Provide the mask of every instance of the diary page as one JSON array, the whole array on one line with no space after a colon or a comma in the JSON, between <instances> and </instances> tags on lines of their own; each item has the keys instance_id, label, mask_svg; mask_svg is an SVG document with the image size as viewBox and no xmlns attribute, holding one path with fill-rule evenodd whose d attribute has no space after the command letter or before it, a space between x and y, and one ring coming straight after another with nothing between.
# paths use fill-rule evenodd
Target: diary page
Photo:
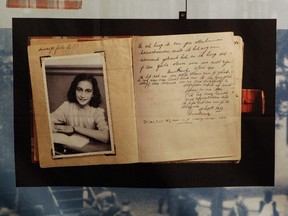
<instances>
[{"instance_id":1,"label":"diary page","mask_svg":"<svg viewBox=\"0 0 288 216\"><path fill-rule=\"evenodd\" d=\"M63 43L47 44L30 45L28 49L31 80L33 97L33 109L35 117L40 166L44 168L47 167L72 166L108 164L131 163L138 162L138 153L135 117L135 110L133 85L131 42L131 38L118 39L84 42L63 41ZM49 117L48 100L46 91L47 85L44 72L41 67L46 59L69 57L80 57L93 55L96 53L103 53L105 56L105 62L104 66L106 70L107 88L105 88L109 94L109 98L105 99L110 105L110 109L106 111L110 113L112 122L109 126L111 132L113 132L113 138L116 151L111 155L87 155L79 157L66 157L54 159L51 154L52 142ZM74 67L75 70L80 65ZM60 74L64 74L63 70Z\"/></svg>"},{"instance_id":2,"label":"diary page","mask_svg":"<svg viewBox=\"0 0 288 216\"><path fill-rule=\"evenodd\" d=\"M233 32L218 33L141 37L133 39L133 53L136 112L138 141L141 161L201 160L215 158L219 160L232 158L236 160L240 160L240 147L241 143L240 136L241 108L242 56L242 43L241 38L237 38L238 44L234 43L235 38Z\"/></svg>"}]
</instances>

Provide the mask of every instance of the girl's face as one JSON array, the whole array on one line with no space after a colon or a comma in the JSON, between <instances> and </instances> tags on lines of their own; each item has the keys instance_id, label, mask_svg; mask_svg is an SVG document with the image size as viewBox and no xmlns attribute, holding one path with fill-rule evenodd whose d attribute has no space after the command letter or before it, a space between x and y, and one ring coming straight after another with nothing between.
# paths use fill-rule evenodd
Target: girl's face
<instances>
[{"instance_id":1,"label":"girl's face","mask_svg":"<svg viewBox=\"0 0 288 216\"><path fill-rule=\"evenodd\" d=\"M76 88L76 98L80 106L84 107L88 105L90 101L93 96L93 88L92 83L86 80L79 82Z\"/></svg>"}]
</instances>

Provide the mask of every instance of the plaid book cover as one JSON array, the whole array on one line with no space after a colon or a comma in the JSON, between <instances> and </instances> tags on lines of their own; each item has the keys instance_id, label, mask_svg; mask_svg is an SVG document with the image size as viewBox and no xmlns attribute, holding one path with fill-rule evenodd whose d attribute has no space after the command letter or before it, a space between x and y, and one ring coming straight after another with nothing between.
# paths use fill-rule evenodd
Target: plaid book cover
<instances>
[{"instance_id":1,"label":"plaid book cover","mask_svg":"<svg viewBox=\"0 0 288 216\"><path fill-rule=\"evenodd\" d=\"M7 0L7 4L6 4L8 8L33 8L52 9L80 9L82 5L82 0Z\"/></svg>"}]
</instances>

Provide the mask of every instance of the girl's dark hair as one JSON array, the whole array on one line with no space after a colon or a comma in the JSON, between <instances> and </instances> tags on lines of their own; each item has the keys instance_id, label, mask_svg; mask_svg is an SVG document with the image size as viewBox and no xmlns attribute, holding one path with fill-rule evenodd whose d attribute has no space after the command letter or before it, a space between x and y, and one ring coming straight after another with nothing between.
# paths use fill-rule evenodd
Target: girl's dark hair
<instances>
[{"instance_id":1,"label":"girl's dark hair","mask_svg":"<svg viewBox=\"0 0 288 216\"><path fill-rule=\"evenodd\" d=\"M88 81L92 84L93 92L93 96L90 101L89 104L90 106L97 107L101 104L101 95L98 86L97 81L93 76L93 75L82 73L84 74L79 74L76 76L75 77L71 84L67 94L67 98L69 102L78 103L76 97L76 89L80 81Z\"/></svg>"}]
</instances>

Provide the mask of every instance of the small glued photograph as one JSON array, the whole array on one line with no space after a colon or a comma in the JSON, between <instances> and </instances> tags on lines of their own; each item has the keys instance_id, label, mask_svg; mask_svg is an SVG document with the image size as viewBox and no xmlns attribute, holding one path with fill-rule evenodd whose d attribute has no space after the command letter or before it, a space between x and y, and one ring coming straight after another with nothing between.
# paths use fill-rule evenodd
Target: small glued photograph
<instances>
[{"instance_id":1,"label":"small glued photograph","mask_svg":"<svg viewBox=\"0 0 288 216\"><path fill-rule=\"evenodd\" d=\"M52 157L55 159L60 158L93 155L114 154L113 136L112 129L112 123L110 114L109 97L107 85L107 78L106 74L104 52L91 54L75 55L56 57L46 57L42 59L42 65L46 87L46 101L49 118L52 150Z\"/></svg>"}]
</instances>

